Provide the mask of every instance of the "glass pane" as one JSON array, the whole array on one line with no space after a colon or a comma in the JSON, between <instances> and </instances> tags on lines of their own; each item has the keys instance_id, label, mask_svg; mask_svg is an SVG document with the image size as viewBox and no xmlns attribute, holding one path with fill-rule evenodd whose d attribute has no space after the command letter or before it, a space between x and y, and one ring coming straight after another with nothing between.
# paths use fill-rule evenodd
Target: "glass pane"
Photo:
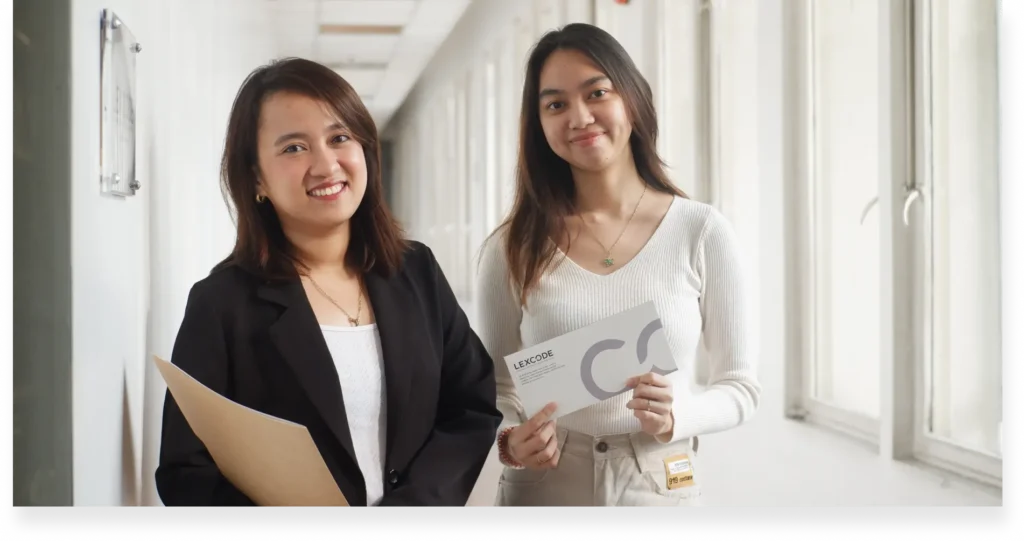
<instances>
[{"instance_id":1,"label":"glass pane","mask_svg":"<svg viewBox=\"0 0 1024 541\"><path fill-rule=\"evenodd\" d=\"M873 417L878 417L880 372L878 315L880 305L879 218L877 205L872 204L878 194L879 83L879 3L818 1L812 3L812 54L811 73L813 104L812 217L814 356L811 396L841 409Z\"/></svg>"},{"instance_id":2,"label":"glass pane","mask_svg":"<svg viewBox=\"0 0 1024 541\"><path fill-rule=\"evenodd\" d=\"M926 427L934 436L999 456L1002 413L1001 373L999 214L997 157L998 139L996 0L940 0L933 3L931 83L932 150L931 283L932 313L931 340Z\"/></svg>"}]
</instances>

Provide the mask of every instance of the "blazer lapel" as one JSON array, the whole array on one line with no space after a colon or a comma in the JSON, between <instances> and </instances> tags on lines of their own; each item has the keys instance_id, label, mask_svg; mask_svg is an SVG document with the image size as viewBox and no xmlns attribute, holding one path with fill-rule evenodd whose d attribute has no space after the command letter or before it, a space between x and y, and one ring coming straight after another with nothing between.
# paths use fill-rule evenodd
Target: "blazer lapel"
<instances>
[{"instance_id":1,"label":"blazer lapel","mask_svg":"<svg viewBox=\"0 0 1024 541\"><path fill-rule=\"evenodd\" d=\"M423 355L416 348L430 347L431 342L425 336L421 307L415 302L416 294L396 278L388 279L370 273L366 278L366 286L377 324L382 350L387 407L386 418L386 456L388 463L407 462L412 456L395 456L396 450L415 451L402 444L405 432L401 429L403 422L409 422L407 415L408 399L412 391L412 385L418 365L416 360Z\"/></svg>"},{"instance_id":2,"label":"blazer lapel","mask_svg":"<svg viewBox=\"0 0 1024 541\"><path fill-rule=\"evenodd\" d=\"M282 356L291 367L310 400L355 465L356 460L339 379L331 354L300 282L296 280L287 282L262 286L258 293L261 298L281 305L285 309L278 319L269 329L270 338Z\"/></svg>"}]
</instances>

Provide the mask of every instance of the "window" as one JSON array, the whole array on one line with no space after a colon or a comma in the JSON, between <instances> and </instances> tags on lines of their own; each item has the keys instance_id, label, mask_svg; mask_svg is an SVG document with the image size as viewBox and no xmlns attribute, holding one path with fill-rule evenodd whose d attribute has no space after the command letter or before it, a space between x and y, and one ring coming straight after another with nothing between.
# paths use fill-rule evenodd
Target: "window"
<instances>
[{"instance_id":1,"label":"window","mask_svg":"<svg viewBox=\"0 0 1024 541\"><path fill-rule=\"evenodd\" d=\"M794 211L786 228L797 278L793 280L788 387L790 415L836 428L876 445L892 458L917 460L1001 487L1001 357L996 0L916 0L906 3L806 0L791 4L786 52L790 57L788 103L791 108L789 176L795 180L786 201Z\"/></svg>"},{"instance_id":2,"label":"window","mask_svg":"<svg viewBox=\"0 0 1024 541\"><path fill-rule=\"evenodd\" d=\"M880 332L877 324L879 309L879 220L877 211L871 212L879 194L877 146L881 106L877 91L880 77L878 61L879 4L875 2L815 2L810 5L809 30L812 43L808 77L811 87L809 174L807 182L810 252L808 274L810 336L806 380L809 410L836 420L865 437L876 433L879 410Z\"/></svg>"},{"instance_id":3,"label":"window","mask_svg":"<svg viewBox=\"0 0 1024 541\"><path fill-rule=\"evenodd\" d=\"M996 0L936 0L922 4L920 15L923 30L919 78L922 88L918 134L920 142L918 197L907 212L919 232L918 239L922 249L914 254L921 302L923 347L919 353L921 365L920 430L914 450L927 460L948 461L977 470L971 473L986 478L1001 478L1001 424L1002 420L998 144L997 15ZM953 454L967 450L974 460Z\"/></svg>"}]
</instances>

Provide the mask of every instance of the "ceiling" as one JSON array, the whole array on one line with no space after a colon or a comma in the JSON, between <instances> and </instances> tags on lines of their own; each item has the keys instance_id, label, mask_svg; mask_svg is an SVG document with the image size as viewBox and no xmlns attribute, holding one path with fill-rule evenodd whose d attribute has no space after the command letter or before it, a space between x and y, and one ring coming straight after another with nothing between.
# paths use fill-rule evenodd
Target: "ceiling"
<instances>
[{"instance_id":1,"label":"ceiling","mask_svg":"<svg viewBox=\"0 0 1024 541\"><path fill-rule=\"evenodd\" d=\"M472 0L268 0L275 23L278 56L296 56L310 59L329 66L345 78L361 96L381 130L401 104L422 72Z\"/></svg>"}]
</instances>

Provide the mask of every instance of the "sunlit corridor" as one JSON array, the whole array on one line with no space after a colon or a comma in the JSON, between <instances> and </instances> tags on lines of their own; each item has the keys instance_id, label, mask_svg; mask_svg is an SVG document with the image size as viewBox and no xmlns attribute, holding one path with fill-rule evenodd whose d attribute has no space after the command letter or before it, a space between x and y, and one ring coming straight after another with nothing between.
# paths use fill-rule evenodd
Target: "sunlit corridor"
<instances>
[{"instance_id":1,"label":"sunlit corridor","mask_svg":"<svg viewBox=\"0 0 1024 541\"><path fill-rule=\"evenodd\" d=\"M384 189L390 206L409 236L430 246L473 326L478 322L478 257L482 243L507 215L514 196L525 58L544 32L574 21L598 25L622 43L652 87L659 121L658 148L674 182L693 199L711 204L734 224L752 284L761 403L754 419L734 430L700 437L704 505L711 507L772 506L1002 506L1005 371L1012 340L1020 356L1021 222L1020 160L1006 145L1007 133L1021 134L1020 119L1004 116L1011 103L1020 110L1022 40L999 39L1006 23L998 0L803 0L209 0L204 2L132 0L15 0L13 14L13 476L15 506L161 506L155 483L165 386L150 357L169 358L191 288L231 251L236 232L218 181L229 110L247 73L277 57L298 56L332 67L358 91L382 135ZM105 101L99 27L104 8L116 14L140 45L132 54L134 93L122 114L134 125L133 176L111 190L102 127L114 121ZM493 506L502 468L493 451L468 505ZM1024 34L1018 5L1015 34Z\"/></svg>"}]
</instances>

